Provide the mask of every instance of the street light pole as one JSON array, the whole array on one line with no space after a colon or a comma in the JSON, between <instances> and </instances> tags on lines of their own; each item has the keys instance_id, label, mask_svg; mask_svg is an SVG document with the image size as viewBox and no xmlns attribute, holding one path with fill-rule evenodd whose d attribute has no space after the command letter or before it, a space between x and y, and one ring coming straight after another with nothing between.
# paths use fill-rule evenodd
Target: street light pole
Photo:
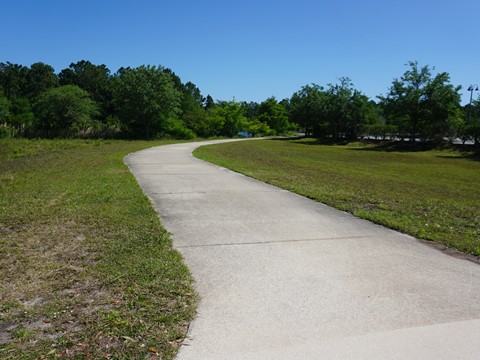
<instances>
[{"instance_id":1,"label":"street light pole","mask_svg":"<svg viewBox=\"0 0 480 360\"><path fill-rule=\"evenodd\" d=\"M479 88L477 84L472 85L472 84L468 87L467 91L470 91L470 99L468 113L468 120L467 124L470 125L471 117L471 109L472 103L473 91L479 91Z\"/></svg>"}]
</instances>

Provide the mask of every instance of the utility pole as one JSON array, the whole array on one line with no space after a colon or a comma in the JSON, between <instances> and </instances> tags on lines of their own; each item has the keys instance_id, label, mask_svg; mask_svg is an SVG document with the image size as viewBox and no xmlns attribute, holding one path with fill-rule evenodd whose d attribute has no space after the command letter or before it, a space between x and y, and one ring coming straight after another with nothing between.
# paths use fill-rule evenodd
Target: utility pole
<instances>
[{"instance_id":1,"label":"utility pole","mask_svg":"<svg viewBox=\"0 0 480 360\"><path fill-rule=\"evenodd\" d=\"M479 88L477 84L472 85L472 84L468 87L467 91L470 91L470 99L468 111L468 117L467 124L470 125L471 117L471 111L472 103L473 91L479 91Z\"/></svg>"}]
</instances>

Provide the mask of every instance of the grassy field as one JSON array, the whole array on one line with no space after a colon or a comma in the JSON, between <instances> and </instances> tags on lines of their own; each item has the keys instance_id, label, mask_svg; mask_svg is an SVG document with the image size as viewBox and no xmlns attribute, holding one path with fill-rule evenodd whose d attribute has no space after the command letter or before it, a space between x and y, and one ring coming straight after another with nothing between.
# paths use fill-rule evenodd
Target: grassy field
<instances>
[{"instance_id":1,"label":"grassy field","mask_svg":"<svg viewBox=\"0 0 480 360\"><path fill-rule=\"evenodd\" d=\"M346 146L324 145L312 139L299 140L273 140L241 142L201 147L194 152L195 156L330 205L358 216L417 237L433 241L469 254L480 256L480 159L472 154L466 154L451 150L426 150L406 151L397 148L360 144L353 144Z\"/></svg>"},{"instance_id":2,"label":"grassy field","mask_svg":"<svg viewBox=\"0 0 480 360\"><path fill-rule=\"evenodd\" d=\"M123 161L125 154L167 142L0 139L0 359L83 358L173 358L195 312L196 296L192 288L192 279L179 254L172 250L170 238L160 224L157 216Z\"/></svg>"}]
</instances>

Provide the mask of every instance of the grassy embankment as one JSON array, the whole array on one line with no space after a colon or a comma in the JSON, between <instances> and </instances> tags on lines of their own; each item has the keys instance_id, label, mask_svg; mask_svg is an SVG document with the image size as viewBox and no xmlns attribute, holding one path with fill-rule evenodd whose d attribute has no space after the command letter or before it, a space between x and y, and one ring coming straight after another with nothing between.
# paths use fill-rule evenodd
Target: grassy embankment
<instances>
[{"instance_id":1,"label":"grassy embankment","mask_svg":"<svg viewBox=\"0 0 480 360\"><path fill-rule=\"evenodd\" d=\"M195 156L330 205L358 216L417 237L433 241L469 254L480 255L480 162L478 157L450 150L399 151L395 149L371 145L355 144L344 146L322 145L312 139L300 140L278 140L229 143L198 148L195 152Z\"/></svg>"},{"instance_id":2,"label":"grassy embankment","mask_svg":"<svg viewBox=\"0 0 480 360\"><path fill-rule=\"evenodd\" d=\"M196 298L191 286L191 278L178 253L172 250L169 236L162 227L156 214L123 161L125 154L165 142L92 141L74 140L0 140L0 359L75 358L143 358L151 356L169 359L173 357L194 314Z\"/></svg>"}]
</instances>

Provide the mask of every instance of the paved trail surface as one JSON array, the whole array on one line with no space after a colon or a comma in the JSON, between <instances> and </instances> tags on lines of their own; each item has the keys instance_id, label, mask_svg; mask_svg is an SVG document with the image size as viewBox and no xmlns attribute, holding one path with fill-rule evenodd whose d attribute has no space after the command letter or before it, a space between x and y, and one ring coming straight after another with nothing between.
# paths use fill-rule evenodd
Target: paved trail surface
<instances>
[{"instance_id":1,"label":"paved trail surface","mask_svg":"<svg viewBox=\"0 0 480 360\"><path fill-rule=\"evenodd\" d=\"M198 314L178 355L178 360L230 360L389 359L471 359L480 360L480 266L468 261L454 258L427 246L413 238L357 218L316 202L194 158L190 153L197 147L206 143L185 143L152 148L127 156L126 162L160 215L162 223L173 235L174 247L182 253L196 280L196 287L201 297Z\"/></svg>"}]
</instances>

